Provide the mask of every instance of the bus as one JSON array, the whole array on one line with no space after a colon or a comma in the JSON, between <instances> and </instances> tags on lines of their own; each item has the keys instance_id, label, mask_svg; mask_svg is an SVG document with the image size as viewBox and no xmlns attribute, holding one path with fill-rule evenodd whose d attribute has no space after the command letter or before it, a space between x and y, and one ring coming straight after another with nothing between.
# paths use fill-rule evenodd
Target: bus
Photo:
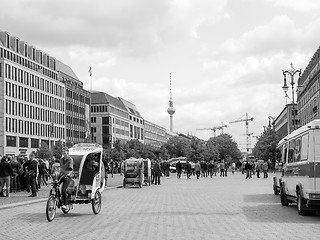
<instances>
[{"instance_id":1,"label":"bus","mask_svg":"<svg viewBox=\"0 0 320 240\"><path fill-rule=\"evenodd\" d=\"M291 203L296 203L299 215L308 215L320 209L320 120L318 119L307 124L294 131L281 140L280 141L277 146L277 161L281 163L282 167L281 174L279 181L280 198L282 206L287 206Z\"/></svg>"}]
</instances>

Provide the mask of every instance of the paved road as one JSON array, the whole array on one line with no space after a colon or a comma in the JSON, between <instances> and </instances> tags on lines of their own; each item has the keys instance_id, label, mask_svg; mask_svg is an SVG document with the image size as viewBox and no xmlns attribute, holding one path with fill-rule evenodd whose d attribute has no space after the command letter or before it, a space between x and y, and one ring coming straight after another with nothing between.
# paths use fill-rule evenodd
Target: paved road
<instances>
[{"instance_id":1,"label":"paved road","mask_svg":"<svg viewBox=\"0 0 320 240\"><path fill-rule=\"evenodd\" d=\"M241 172L224 178L220 177L196 179L178 179L174 177L162 179L161 185L154 185L141 187L115 188L103 191L103 204L101 212L97 215L92 214L91 205L75 205L73 210L68 214L64 215L59 211L53 222L47 222L45 215L45 202L42 202L10 208L0 209L0 239L6 240L19 239L48 239L87 239L119 239L123 240L142 239L164 240L169 239L177 240L182 239L291 239L319 239L320 233L320 216L314 216L302 217L297 214L296 206L282 207L278 197L272 194L272 179L245 179Z\"/></svg>"}]
</instances>

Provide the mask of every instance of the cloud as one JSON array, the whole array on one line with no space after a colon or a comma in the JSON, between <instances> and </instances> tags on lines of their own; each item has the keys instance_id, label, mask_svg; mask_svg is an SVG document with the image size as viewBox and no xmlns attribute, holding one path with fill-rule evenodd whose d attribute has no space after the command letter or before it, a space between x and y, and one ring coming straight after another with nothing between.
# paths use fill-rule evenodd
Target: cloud
<instances>
[{"instance_id":1,"label":"cloud","mask_svg":"<svg viewBox=\"0 0 320 240\"><path fill-rule=\"evenodd\" d=\"M298 0L265 0L266 2L270 2L275 6L279 7L283 7L294 10L298 12L302 12L313 15L318 14L320 10L320 4L318 0L302 0L304 1Z\"/></svg>"}]
</instances>

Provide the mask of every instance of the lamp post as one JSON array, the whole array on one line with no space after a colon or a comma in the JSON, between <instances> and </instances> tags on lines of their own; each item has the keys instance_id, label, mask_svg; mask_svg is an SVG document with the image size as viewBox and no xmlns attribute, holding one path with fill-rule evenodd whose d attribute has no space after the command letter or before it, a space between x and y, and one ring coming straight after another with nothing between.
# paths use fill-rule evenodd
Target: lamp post
<instances>
[{"instance_id":1,"label":"lamp post","mask_svg":"<svg viewBox=\"0 0 320 240\"><path fill-rule=\"evenodd\" d=\"M51 141L50 137L53 136L54 132L54 123L52 122L49 126L49 130L48 141L49 141L48 145L48 149L51 150L50 144L51 145L50 143Z\"/></svg>"},{"instance_id":2,"label":"lamp post","mask_svg":"<svg viewBox=\"0 0 320 240\"><path fill-rule=\"evenodd\" d=\"M293 118L293 130L295 130L296 126L295 112L294 91L294 87L295 83L294 79L294 75L299 74L299 78L297 82L298 83L297 87L297 91L300 90L301 86L300 84L299 86L299 80L301 76L301 69L299 70L294 69L293 67L293 63L291 63L291 68L288 70L282 70L284 77L284 84L282 88L285 93L285 96L287 96L287 91L288 93L289 88L286 81L288 80L286 78L288 74L291 78L290 84L292 89L292 96ZM290 129L289 130L290 132Z\"/></svg>"}]
</instances>

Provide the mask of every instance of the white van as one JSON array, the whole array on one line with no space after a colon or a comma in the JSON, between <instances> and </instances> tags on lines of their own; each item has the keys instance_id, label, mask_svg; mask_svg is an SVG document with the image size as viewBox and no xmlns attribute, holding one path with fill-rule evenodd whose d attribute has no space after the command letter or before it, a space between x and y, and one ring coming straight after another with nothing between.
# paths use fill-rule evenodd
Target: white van
<instances>
[{"instance_id":1,"label":"white van","mask_svg":"<svg viewBox=\"0 0 320 240\"><path fill-rule=\"evenodd\" d=\"M281 180L279 179L281 204L286 207L291 203L296 203L299 215L305 215L309 214L313 211L320 209L320 120L315 120L296 130L281 140L278 144L278 158L283 164Z\"/></svg>"}]
</instances>

